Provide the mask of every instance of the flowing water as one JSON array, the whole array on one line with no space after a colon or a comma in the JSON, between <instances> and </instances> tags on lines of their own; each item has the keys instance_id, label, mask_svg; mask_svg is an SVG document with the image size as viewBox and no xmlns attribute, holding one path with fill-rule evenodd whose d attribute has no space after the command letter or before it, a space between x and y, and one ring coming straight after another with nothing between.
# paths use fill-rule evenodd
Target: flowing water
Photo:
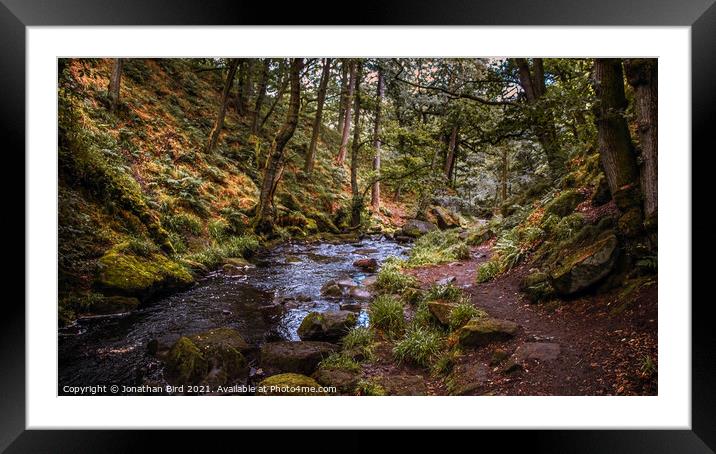
<instances>
[{"instance_id":1,"label":"flowing water","mask_svg":"<svg viewBox=\"0 0 716 454\"><path fill-rule=\"evenodd\" d=\"M352 265L359 258L375 258L380 262L390 256L401 256L407 253L407 247L382 237L368 237L354 243L302 243L284 244L254 258L255 267L238 274L220 271L209 274L188 290L166 297L128 315L87 318L80 319L73 328L59 334L59 394L67 394L65 386L112 385L138 385L149 382L163 384L162 363L147 352L147 346L152 339L167 347L181 336L194 334L218 327L227 327L237 329L247 342L256 347L267 341L278 340L299 340L296 331L307 312L338 310L341 304L360 302L349 297L334 299L321 296L320 288L327 280L352 279L358 284L369 275ZM359 315L359 324L367 324L366 304L362 304ZM272 315L266 306L274 306L281 301L284 312Z\"/></svg>"}]
</instances>

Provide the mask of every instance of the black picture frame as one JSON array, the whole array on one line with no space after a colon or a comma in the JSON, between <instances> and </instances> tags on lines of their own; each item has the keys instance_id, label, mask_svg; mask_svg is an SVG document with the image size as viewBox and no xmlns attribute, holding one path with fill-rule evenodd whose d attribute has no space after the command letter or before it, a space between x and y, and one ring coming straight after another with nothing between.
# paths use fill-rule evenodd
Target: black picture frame
<instances>
[{"instance_id":1,"label":"black picture frame","mask_svg":"<svg viewBox=\"0 0 716 454\"><path fill-rule=\"evenodd\" d=\"M712 124L716 116L713 99L716 79L716 6L713 0L595 0L576 2L572 0L492 0L468 3L463 0L447 0L420 4L403 0L363 2L354 10L338 3L314 2L310 4L289 2L268 6L259 2L217 0L212 2L197 0L0 0L0 50L2 55L0 77L3 101L0 105L3 120L0 124L6 159L9 152L17 160L14 169L24 168L25 120L25 34L27 26L154 25L289 25L297 23L316 25L449 25L690 26L692 35L692 149L713 150ZM714 385L716 362L713 322L708 313L710 297L692 302L692 430L671 431L651 430L628 430L590 431L581 430L517 431L509 434L499 431L481 431L478 445L486 448L496 442L517 451L634 453L685 452L704 453L716 451L716 394ZM0 449L12 452L129 452L139 447L149 447L163 434L144 431L58 431L25 430L25 310L16 298L7 297L0 313ZM700 179L695 173L692 180L692 195L707 194L708 177ZM173 432L170 437L187 447L198 440L196 435ZM354 433L342 436L347 445L371 444ZM24 208L24 199L8 195L19 209L11 211L18 216ZM203 450L209 450L218 438L200 437ZM297 435L271 437L272 443L296 441ZM14 226L27 241L25 221ZM5 194L16 194L18 185L10 187L5 183ZM7 274L6 283L20 282L20 278ZM694 266L695 282L708 282L707 278L698 280L699 273ZM25 268L15 264L13 273L24 273ZM413 432L409 437L413 442L422 438ZM706 167L691 166L693 170L707 171ZM669 304L690 304L689 300L673 302ZM330 13L320 20L317 12Z\"/></svg>"}]
</instances>

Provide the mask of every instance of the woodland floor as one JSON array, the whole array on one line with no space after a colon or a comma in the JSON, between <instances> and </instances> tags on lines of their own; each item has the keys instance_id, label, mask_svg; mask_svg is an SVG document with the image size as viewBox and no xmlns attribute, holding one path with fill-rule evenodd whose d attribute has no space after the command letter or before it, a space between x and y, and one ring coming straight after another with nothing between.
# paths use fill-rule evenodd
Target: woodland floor
<instances>
[{"instance_id":1,"label":"woodland floor","mask_svg":"<svg viewBox=\"0 0 716 454\"><path fill-rule=\"evenodd\" d=\"M462 287L471 297L472 303L493 317L514 321L521 326L519 333L508 342L497 342L481 348L464 350L457 364L481 364L490 368L487 379L470 394L481 395L657 395L657 375L654 368L644 367L645 358L657 359L657 283L643 286L624 299L622 288L601 295L591 295L569 301L557 301L545 304L531 304L519 291L519 282L529 269L529 265L523 265L487 283L476 284L475 278L478 265L490 258L490 243L472 248L472 257L469 261L412 269L409 273L418 278L423 288L427 288L437 280L451 276L456 278L455 285ZM541 363L534 361L517 372L505 373L502 366L489 366L495 348L501 348L511 355L518 346L527 342L542 342L559 343L561 351L558 359ZM365 374L369 376L404 375L422 375L427 385L428 394L447 394L445 380L431 375L429 371L406 365L396 365L391 358L390 343L383 343L377 352L378 359L366 367Z\"/></svg>"}]
</instances>

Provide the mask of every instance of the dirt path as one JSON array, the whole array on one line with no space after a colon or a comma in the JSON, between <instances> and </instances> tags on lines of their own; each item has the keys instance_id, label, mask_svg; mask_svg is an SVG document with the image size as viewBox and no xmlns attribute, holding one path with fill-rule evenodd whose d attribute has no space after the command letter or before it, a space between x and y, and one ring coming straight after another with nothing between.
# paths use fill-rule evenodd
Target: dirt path
<instances>
[{"instance_id":1,"label":"dirt path","mask_svg":"<svg viewBox=\"0 0 716 454\"><path fill-rule=\"evenodd\" d=\"M479 366L488 373L479 380L481 384L467 394L516 395L652 395L657 393L656 371L650 369L648 358L652 359L656 367L657 349L657 283L645 286L624 298L623 289L596 296L590 296L566 302L556 302L533 305L519 292L519 282L528 271L528 266L523 265L492 281L482 284L475 284L476 268L491 255L490 246L485 245L472 248L472 258L468 261L410 270L425 289L439 279L455 276L455 284L463 288L471 297L473 304L487 311L490 316L517 322L521 327L518 334L511 340L465 351L457 363L463 366ZM531 361L521 370L509 373L504 372L504 365L490 365L495 349L502 349L510 356L518 346L529 342L546 342L559 344L560 352L556 359L541 362ZM408 367L392 366L378 361L376 373L414 373L423 375L431 394L443 394L447 391L443 380L432 377L428 373Z\"/></svg>"}]
</instances>

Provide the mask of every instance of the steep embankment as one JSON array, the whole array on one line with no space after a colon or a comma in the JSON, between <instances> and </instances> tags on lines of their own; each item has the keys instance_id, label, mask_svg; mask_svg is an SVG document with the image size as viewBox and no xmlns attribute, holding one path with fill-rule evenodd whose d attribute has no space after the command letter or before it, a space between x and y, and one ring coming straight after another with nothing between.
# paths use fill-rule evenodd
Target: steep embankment
<instances>
[{"instance_id":1,"label":"steep embankment","mask_svg":"<svg viewBox=\"0 0 716 454\"><path fill-rule=\"evenodd\" d=\"M242 117L229 105L222 134L214 153L203 152L221 98L222 74L218 71L203 71L184 59L128 59L124 64L119 105L115 113L110 112L107 89L111 67L109 59L68 60L59 80L59 265L60 323L71 321L78 312L111 312L130 308L165 291L190 284L197 273L224 263L226 258L249 256L260 244L249 228L264 162L274 136L284 117L284 106L280 101L259 134L252 136L248 118ZM312 119L309 113L303 115L287 150L285 170L276 195L278 233L282 239L326 232L339 233L350 197L346 192L347 170L335 166L331 160L340 140L334 130L324 127L320 133L315 169L310 181L301 172L305 150L310 138ZM242 264L235 259L232 266Z\"/></svg>"}]
</instances>

